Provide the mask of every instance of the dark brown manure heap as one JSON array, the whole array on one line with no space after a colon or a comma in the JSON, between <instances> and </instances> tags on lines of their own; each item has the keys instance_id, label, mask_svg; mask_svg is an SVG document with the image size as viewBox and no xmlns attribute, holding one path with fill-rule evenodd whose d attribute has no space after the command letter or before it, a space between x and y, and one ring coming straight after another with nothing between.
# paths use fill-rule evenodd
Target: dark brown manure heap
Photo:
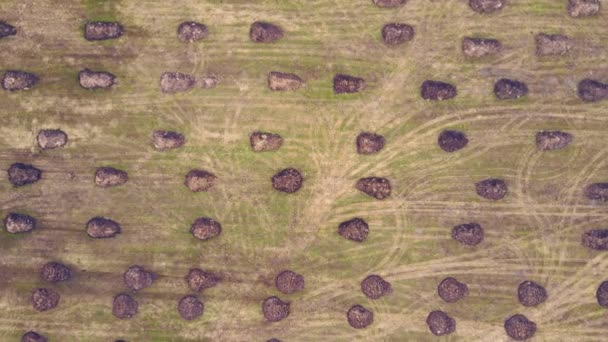
<instances>
[{"instance_id":1,"label":"dark brown manure heap","mask_svg":"<svg viewBox=\"0 0 608 342\"><path fill-rule=\"evenodd\" d=\"M447 277L440 282L437 288L438 296L448 303L452 303L462 299L469 294L468 286L464 283L460 282L456 279L452 277Z\"/></svg>"},{"instance_id":2,"label":"dark brown manure heap","mask_svg":"<svg viewBox=\"0 0 608 342\"><path fill-rule=\"evenodd\" d=\"M154 130L152 133L152 143L155 149L159 151L164 151L172 149L178 148L184 145L185 141L185 136L181 133L173 131L161 130Z\"/></svg>"},{"instance_id":3,"label":"dark brown manure heap","mask_svg":"<svg viewBox=\"0 0 608 342\"><path fill-rule=\"evenodd\" d=\"M453 130L444 130L439 134L437 142L439 146L443 151L448 152L454 152L463 148L468 144L468 139L466 135L462 132Z\"/></svg>"},{"instance_id":4,"label":"dark brown manure heap","mask_svg":"<svg viewBox=\"0 0 608 342\"><path fill-rule=\"evenodd\" d=\"M536 323L527 319L524 315L517 314L508 318L504 323L504 327L507 335L515 340L522 341L533 337L537 329Z\"/></svg>"},{"instance_id":5,"label":"dark brown manure heap","mask_svg":"<svg viewBox=\"0 0 608 342\"><path fill-rule=\"evenodd\" d=\"M516 80L502 78L497 81L494 86L494 93L497 99L503 100L516 99L524 96L528 94L528 89L527 85L523 82Z\"/></svg>"},{"instance_id":6,"label":"dark brown manure heap","mask_svg":"<svg viewBox=\"0 0 608 342\"><path fill-rule=\"evenodd\" d=\"M200 217L193 222L191 226L190 233L196 238L200 240L208 240L221 235L222 227L220 223L211 218L205 217Z\"/></svg>"},{"instance_id":7,"label":"dark brown manure heap","mask_svg":"<svg viewBox=\"0 0 608 342\"><path fill-rule=\"evenodd\" d=\"M391 185L388 179L379 177L369 177L365 178L362 178L356 182L356 189L366 194L379 200L382 200L389 197L391 193Z\"/></svg>"},{"instance_id":8,"label":"dark brown manure heap","mask_svg":"<svg viewBox=\"0 0 608 342\"><path fill-rule=\"evenodd\" d=\"M275 279L275 285L278 290L286 294L291 294L303 290L305 285L304 277L290 270L284 270L277 275Z\"/></svg>"},{"instance_id":9,"label":"dark brown manure heap","mask_svg":"<svg viewBox=\"0 0 608 342\"><path fill-rule=\"evenodd\" d=\"M389 294L392 292L392 288L391 283L385 280L379 275L369 275L362 281L360 285L361 289L365 296L372 299L377 299Z\"/></svg>"},{"instance_id":10,"label":"dark brown manure heap","mask_svg":"<svg viewBox=\"0 0 608 342\"><path fill-rule=\"evenodd\" d=\"M123 293L114 297L113 303L112 312L114 316L120 319L128 319L134 317L138 312L138 303L133 297L128 294Z\"/></svg>"},{"instance_id":11,"label":"dark brown manure heap","mask_svg":"<svg viewBox=\"0 0 608 342\"><path fill-rule=\"evenodd\" d=\"M94 217L88 221L86 225L87 234L93 238L112 238L121 233L121 226L116 222L110 219L103 217Z\"/></svg>"},{"instance_id":12,"label":"dark brown manure heap","mask_svg":"<svg viewBox=\"0 0 608 342\"><path fill-rule=\"evenodd\" d=\"M517 294L518 292L518 299L521 304L529 307L538 305L546 301L547 297L547 292L545 288L539 284L535 282L527 280L519 284Z\"/></svg>"},{"instance_id":13,"label":"dark brown manure heap","mask_svg":"<svg viewBox=\"0 0 608 342\"><path fill-rule=\"evenodd\" d=\"M218 178L213 174L207 171L200 169L193 169L186 174L185 181L185 186L194 192L203 192L207 191L213 187L217 182Z\"/></svg>"},{"instance_id":14,"label":"dark brown manure heap","mask_svg":"<svg viewBox=\"0 0 608 342\"><path fill-rule=\"evenodd\" d=\"M262 309L265 319L271 322L276 322L284 319L289 316L290 310L290 302L284 302L277 297L273 296L265 299L262 305Z\"/></svg>"},{"instance_id":15,"label":"dark brown manure heap","mask_svg":"<svg viewBox=\"0 0 608 342\"><path fill-rule=\"evenodd\" d=\"M188 295L181 298L178 303L177 308L178 312L182 319L190 321L196 319L202 315L204 311L204 304L196 296L192 295Z\"/></svg>"},{"instance_id":16,"label":"dark brown manure heap","mask_svg":"<svg viewBox=\"0 0 608 342\"><path fill-rule=\"evenodd\" d=\"M96 21L86 23L84 29L84 36L86 40L91 41L114 39L118 38L122 36L124 31L123 26L117 22Z\"/></svg>"},{"instance_id":17,"label":"dark brown manure heap","mask_svg":"<svg viewBox=\"0 0 608 342\"><path fill-rule=\"evenodd\" d=\"M41 178L43 171L29 164L19 163L14 163L10 165L7 171L8 177L8 181L16 187L32 184L38 182Z\"/></svg>"},{"instance_id":18,"label":"dark brown manure heap","mask_svg":"<svg viewBox=\"0 0 608 342\"><path fill-rule=\"evenodd\" d=\"M135 265L129 267L123 275L124 282L127 287L134 291L138 291L143 289L149 286L153 283L155 276L152 272L145 270L143 266Z\"/></svg>"},{"instance_id":19,"label":"dark brown manure heap","mask_svg":"<svg viewBox=\"0 0 608 342\"><path fill-rule=\"evenodd\" d=\"M340 223L338 228L338 232L341 236L345 238L353 241L360 242L364 241L369 233L369 227L367 223L363 219L359 218L353 218L353 219Z\"/></svg>"},{"instance_id":20,"label":"dark brown manure heap","mask_svg":"<svg viewBox=\"0 0 608 342\"><path fill-rule=\"evenodd\" d=\"M470 246L475 246L482 242L484 238L484 231L480 224L472 222L473 223L466 223L457 225L452 228L452 238L457 241L465 245Z\"/></svg>"},{"instance_id":21,"label":"dark brown manure heap","mask_svg":"<svg viewBox=\"0 0 608 342\"><path fill-rule=\"evenodd\" d=\"M367 327L372 324L374 319L374 315L372 311L366 308L361 305L353 305L347 312L346 316L348 322L350 326L356 329L363 329Z\"/></svg>"},{"instance_id":22,"label":"dark brown manure heap","mask_svg":"<svg viewBox=\"0 0 608 342\"><path fill-rule=\"evenodd\" d=\"M7 70L4 74L2 81L2 85L3 89L10 91L14 91L27 90L34 87L39 81L39 77L32 73L27 72L18 70Z\"/></svg>"},{"instance_id":23,"label":"dark brown manure heap","mask_svg":"<svg viewBox=\"0 0 608 342\"><path fill-rule=\"evenodd\" d=\"M31 216L24 214L12 212L9 212L4 219L4 224L6 231L13 234L30 232L36 228L36 219Z\"/></svg>"},{"instance_id":24,"label":"dark brown manure heap","mask_svg":"<svg viewBox=\"0 0 608 342\"><path fill-rule=\"evenodd\" d=\"M476 193L481 197L492 200L499 200L503 198L507 194L508 190L507 185L505 181L500 179L491 178L475 183Z\"/></svg>"},{"instance_id":25,"label":"dark brown manure heap","mask_svg":"<svg viewBox=\"0 0 608 342\"><path fill-rule=\"evenodd\" d=\"M366 88L366 81L362 78L344 74L335 74L333 81L333 86L334 94L357 93L361 91Z\"/></svg>"},{"instance_id":26,"label":"dark brown manure heap","mask_svg":"<svg viewBox=\"0 0 608 342\"><path fill-rule=\"evenodd\" d=\"M414 28L410 25L402 23L387 23L382 27L381 34L383 40L385 44L393 46L402 44L413 39L415 34Z\"/></svg>"},{"instance_id":27,"label":"dark brown manure heap","mask_svg":"<svg viewBox=\"0 0 608 342\"><path fill-rule=\"evenodd\" d=\"M42 312L47 311L53 309L58 306L60 299L60 294L52 289L44 288L37 288L32 293L31 300L33 307L36 311Z\"/></svg>"},{"instance_id":28,"label":"dark brown manure heap","mask_svg":"<svg viewBox=\"0 0 608 342\"><path fill-rule=\"evenodd\" d=\"M260 21L256 21L251 25L249 34L250 38L253 42L260 43L270 43L275 42L281 39L284 35L283 29L277 25L267 22Z\"/></svg>"},{"instance_id":29,"label":"dark brown manure heap","mask_svg":"<svg viewBox=\"0 0 608 342\"><path fill-rule=\"evenodd\" d=\"M376 153L383 149L385 145L385 138L381 135L375 133L369 132L362 132L357 136L356 141L357 153L367 155Z\"/></svg>"},{"instance_id":30,"label":"dark brown manure heap","mask_svg":"<svg viewBox=\"0 0 608 342\"><path fill-rule=\"evenodd\" d=\"M451 84L445 82L432 80L427 80L422 83L420 89L420 93L422 98L426 100L439 101L451 99L457 96L457 90L455 86Z\"/></svg>"},{"instance_id":31,"label":"dark brown manure heap","mask_svg":"<svg viewBox=\"0 0 608 342\"><path fill-rule=\"evenodd\" d=\"M180 41L190 43L202 40L208 37L209 33L208 28L203 24L196 22L191 21L187 21L181 23L178 27L177 32L177 36Z\"/></svg>"},{"instance_id":32,"label":"dark brown manure heap","mask_svg":"<svg viewBox=\"0 0 608 342\"><path fill-rule=\"evenodd\" d=\"M474 58L480 58L486 56L499 54L502 50L502 45L500 41L495 39L487 38L481 38L465 37L462 41L462 50L463 54L467 57Z\"/></svg>"},{"instance_id":33,"label":"dark brown manure heap","mask_svg":"<svg viewBox=\"0 0 608 342\"><path fill-rule=\"evenodd\" d=\"M72 276L72 272L70 268L63 264L58 262L49 262L44 264L40 272L41 279L45 281L53 283L57 282L66 281L70 280Z\"/></svg>"},{"instance_id":34,"label":"dark brown manure heap","mask_svg":"<svg viewBox=\"0 0 608 342\"><path fill-rule=\"evenodd\" d=\"M573 141L573 137L570 133L558 131L541 131L536 133L536 146L539 151L546 151L562 149L566 147Z\"/></svg>"},{"instance_id":35,"label":"dark brown manure heap","mask_svg":"<svg viewBox=\"0 0 608 342\"><path fill-rule=\"evenodd\" d=\"M288 168L282 170L275 174L272 178L272 185L275 190L287 193L294 193L298 191L301 187L304 181L303 177L299 171L293 168Z\"/></svg>"},{"instance_id":36,"label":"dark brown manure heap","mask_svg":"<svg viewBox=\"0 0 608 342\"><path fill-rule=\"evenodd\" d=\"M190 269L186 277L186 280L189 288L193 291L200 292L208 288L216 286L221 280L219 276L211 272L206 271L196 268L192 268L194 269Z\"/></svg>"},{"instance_id":37,"label":"dark brown manure heap","mask_svg":"<svg viewBox=\"0 0 608 342\"><path fill-rule=\"evenodd\" d=\"M196 78L193 76L188 74L177 72L164 72L160 78L160 88L163 93L171 94L188 91L194 87L196 83Z\"/></svg>"},{"instance_id":38,"label":"dark brown manure heap","mask_svg":"<svg viewBox=\"0 0 608 342\"><path fill-rule=\"evenodd\" d=\"M125 184L128 180L128 176L127 172L111 167L101 167L96 170L95 177L95 185L102 187L112 187L121 185Z\"/></svg>"},{"instance_id":39,"label":"dark brown manure heap","mask_svg":"<svg viewBox=\"0 0 608 342\"><path fill-rule=\"evenodd\" d=\"M440 310L436 310L429 313L426 320L429 329L434 335L439 336L447 335L455 332L456 328L456 321L446 313Z\"/></svg>"},{"instance_id":40,"label":"dark brown manure heap","mask_svg":"<svg viewBox=\"0 0 608 342\"><path fill-rule=\"evenodd\" d=\"M59 129L43 129L38 132L37 137L37 142L39 147L44 150L49 149L53 149L62 147L66 145L68 141L68 135L63 131Z\"/></svg>"}]
</instances>

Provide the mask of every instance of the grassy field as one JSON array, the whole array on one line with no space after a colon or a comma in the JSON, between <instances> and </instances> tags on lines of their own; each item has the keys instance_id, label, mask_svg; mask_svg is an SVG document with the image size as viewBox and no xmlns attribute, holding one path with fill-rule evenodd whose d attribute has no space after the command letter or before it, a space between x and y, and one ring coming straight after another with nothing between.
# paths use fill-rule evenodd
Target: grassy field
<instances>
[{"instance_id":1,"label":"grassy field","mask_svg":"<svg viewBox=\"0 0 608 342\"><path fill-rule=\"evenodd\" d=\"M0 68L36 72L42 80L34 90L0 94L0 170L15 162L31 163L45 171L41 182L15 189L4 176L0 182L0 215L19 210L39 219L39 229L27 235L0 234L0 341L17 341L26 330L36 330L54 341L263 341L275 337L285 341L507 341L502 322L511 314L522 313L538 324L535 341L602 341L608 331L608 311L595 303L596 286L607 278L608 254L585 249L579 241L583 230L608 226L608 207L585 199L581 191L587 183L608 181L606 138L608 119L606 102L584 103L576 97L576 83L587 76L608 82L608 13L604 8L596 18L570 19L565 0L511 0L501 12L484 16L471 11L464 0L412 1L398 9L379 9L369 0L147 1L1 0L0 19L18 27L18 36L0 40ZM154 285L134 295L141 310L132 320L117 320L112 314L112 296L126 290L121 275L131 264L140 264L160 275ZM192 266L220 273L225 281L200 295L206 306L203 318L188 323L176 311L177 300L190 292L183 278ZM29 301L32 289L44 285L37 272L49 260L61 261L75 269L72 281L52 286L63 296L57 309L42 313L34 311ZM165 70L220 77L218 87L170 95L159 92L159 77ZM567 33L578 42L570 54L559 57L535 57L534 33ZM459 47L463 35L501 39L506 49L500 56L473 61L465 59ZM86 20L118 20L126 26L121 39L94 43L82 38ZM90 91L79 87L76 74L85 67L115 73L119 83L111 90ZM533 142L536 131L558 129L574 134L574 143L562 151L538 152ZM414 40L394 49L383 44L379 32L383 24L395 21L409 23L417 29ZM393 183L393 196L380 202L362 194L353 187L358 178L369 176L387 177ZM269 177L286 166L304 172L304 187L292 196L274 191ZM420 99L419 85L429 78L456 84L459 95L451 101L431 102ZM258 19L273 22L285 28L285 38L274 44L255 44L248 39L249 25ZM114 239L93 240L85 232L86 221L101 214L122 223L123 233ZM491 88L501 76L526 81L531 95L514 101L496 101ZM526 278L544 285L550 298L538 307L528 309L517 302L516 286ZM265 81L269 71L297 72L306 82L306 88L296 92L270 92ZM191 168L204 168L218 175L220 184L208 193L191 193L182 183ZM446 304L435 294L438 281L450 275L469 285L470 295L458 303ZM452 225L479 221L487 236L476 248L465 247L450 238ZM252 153L248 138L255 129L279 133L286 139L283 147L275 153ZM428 313L441 308L457 320L457 332L441 339L432 335L424 322ZM154 151L149 140L154 129L183 131L188 141L183 148L165 152ZM274 275L287 267L305 276L307 289L294 295L281 295L274 287ZM261 314L261 302L272 294L292 302L291 316L281 322L267 323ZM370 237L360 245L337 235L337 224L353 217L363 217L370 225ZM473 183L491 177L506 179L510 193L501 201L488 201L476 196ZM204 242L193 239L188 226L199 216L215 217L224 227L221 237ZM386 148L374 156L357 155L353 141L361 130L375 131L388 139ZM115 188L99 188L92 182L96 167L115 166L129 172L130 182ZM185 19L206 23L211 35L201 43L185 44L176 39L176 27ZM359 281L374 272L393 284L392 295L373 301L360 292ZM65 148L40 152L34 140L41 128L62 128L71 139ZM470 141L466 148L448 155L436 145L437 134L448 127L465 131ZM361 94L333 95L332 78L338 72L366 78L368 86ZM354 304L362 304L375 312L374 324L363 330L352 329L344 314Z\"/></svg>"}]
</instances>

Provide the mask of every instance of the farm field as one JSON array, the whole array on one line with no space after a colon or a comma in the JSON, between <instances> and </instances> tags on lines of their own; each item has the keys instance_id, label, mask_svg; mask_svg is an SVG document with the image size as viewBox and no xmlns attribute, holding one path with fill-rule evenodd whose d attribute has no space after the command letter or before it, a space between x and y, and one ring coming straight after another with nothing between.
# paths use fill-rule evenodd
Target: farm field
<instances>
[{"instance_id":1,"label":"farm field","mask_svg":"<svg viewBox=\"0 0 608 342\"><path fill-rule=\"evenodd\" d=\"M0 2L0 20L17 27L17 35L0 38L0 71L23 70L39 76L39 83L24 91L0 90L0 170L8 170L13 163L30 164L42 170L42 178L34 184L13 186L4 172L0 182L0 217L16 211L36 218L36 229L19 235L0 229L0 341L18 341L26 331L36 331L51 341L266 341L272 338L289 341L509 341L503 322L512 315L522 314L538 325L532 341L604 341L608 332L608 309L597 304L596 290L608 277L608 252L584 247L580 236L590 229L608 229L608 202L589 199L584 188L593 183L608 182L608 101L583 102L576 90L583 78L608 83L608 3L594 16L574 18L567 13L568 0L508 0L502 10L484 14L473 11L466 0L411 0L396 8L381 8L369 0L176 0L172 1L94 0L4 0ZM167 71L220 80L214 87L195 86L184 92L162 93L159 78ZM535 36L540 33L568 35L573 46L563 55L538 56ZM83 38L84 24L93 21L121 22L125 33L118 39L90 41ZM492 38L502 42L501 52L478 58L465 57L461 47L463 37ZM84 89L79 83L79 72L85 68L113 73L117 82L109 89ZM121 233L112 238L94 239L87 234L87 222L95 217L107 217L121 224ZM300 189L292 193L275 191L271 177L287 167L297 169L304 178ZM454 84L458 95L441 101L422 99L420 86L429 79ZM283 38L269 44L250 40L250 26L257 21L268 21L283 28ZM365 177L382 177L391 182L391 195L380 200L357 190L356 182ZM546 288L546 302L528 307L518 302L518 285L528 279ZM412 39L398 45L386 45L380 31L386 23L405 23L415 28ZM496 81L503 78L524 81L529 93L516 99L500 100L493 93ZM431 311L442 310L456 321L455 332L441 337L432 334L425 320ZM535 138L538 131L564 131L573 137L568 147L540 151ZM134 264L154 273L153 284L135 292L126 287L122 275ZM478 223L484 230L483 240L472 247L452 239L452 228L464 223ZM468 285L467 296L450 304L438 296L437 285L448 276ZM218 274L219 283L199 293L190 289L184 277L195 267ZM297 74L305 83L296 91L271 91L267 75L274 71ZM289 316L275 323L264 318L261 304L271 295L291 303ZM57 307L40 313L31 306L32 290L49 287L62 296ZM276 151L255 152L249 138L255 131L278 133L285 140ZM209 191L193 192L183 183L192 169L204 169L218 177ZM202 241L191 235L191 224L202 216L221 222L221 235ZM185 143L179 148L160 151L151 144L154 130L183 132ZM41 267L51 260L70 266L72 279L51 284L40 278ZM128 320L113 316L113 297L128 292L139 303L138 313ZM375 273L391 284L391 292L371 300L361 291L361 280ZM341 223L361 217L370 227L364 242L346 239L337 232ZM184 20L205 23L208 37L189 43L178 40L176 30ZM279 292L274 278L285 269L304 276L305 288L290 294ZM40 129L62 129L69 137L65 147L43 150L36 141ZM509 191L497 201L478 196L475 184L486 179L503 179ZM129 180L119 186L101 187L94 182L99 166L127 171ZM358 154L355 140L362 131L383 135L386 145L374 154ZM177 303L185 295L196 295L204 305L203 315L191 321L180 318ZM469 142L463 148L447 153L438 144L438 135L447 129L464 132ZM357 93L335 93L333 79L338 73L363 78L366 86ZM373 323L360 330L350 326L345 313L355 304L373 311Z\"/></svg>"}]
</instances>

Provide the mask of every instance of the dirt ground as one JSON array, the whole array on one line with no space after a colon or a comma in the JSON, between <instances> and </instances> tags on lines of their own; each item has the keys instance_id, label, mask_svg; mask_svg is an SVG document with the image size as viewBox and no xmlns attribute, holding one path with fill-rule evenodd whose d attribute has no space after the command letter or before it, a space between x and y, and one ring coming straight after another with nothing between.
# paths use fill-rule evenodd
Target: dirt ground
<instances>
[{"instance_id":1,"label":"dirt ground","mask_svg":"<svg viewBox=\"0 0 608 342\"><path fill-rule=\"evenodd\" d=\"M607 203L586 198L583 190L589 183L608 182L607 101L584 102L577 97L577 83L587 77L608 83L608 7L592 17L570 18L566 0L508 0L502 10L487 15L471 11L466 0L410 1L398 8L379 8L370 0L227 0L123 1L0 0L0 19L18 28L16 35L0 39L0 70L22 70L36 74L40 80L30 91L0 91L0 171L19 161L43 170L37 183L14 188L5 175L0 180L0 217L16 211L36 218L36 229L19 235L0 230L0 341L18 341L26 331L36 331L52 341L241 341L277 339L284 341L436 341L425 321L430 312L441 309L456 321L456 331L447 337L451 341L508 341L503 321L520 313L538 325L533 341L602 341L608 330L608 310L598 305L594 296L600 283L607 279L608 253L583 247L580 237L586 230L608 228ZM191 292L184 276L194 267L220 274L223 281L196 296L204 305L204 314L191 322L180 318L176 303ZM185 92L162 93L158 83L163 72L180 72L197 78L217 76L217 87L205 89L197 84ZM557 56L536 56L535 34L565 34L576 42L570 52ZM473 60L463 55L461 45L463 36L499 39L502 52ZM86 41L82 33L86 21L120 21L125 31L118 39ZM143 265L156 276L152 285L134 294L123 285L123 274L130 265ZM296 194L274 191L270 177L285 167L299 170L305 180ZM454 84L458 96L441 102L421 99L420 85L427 79ZM389 179L392 193L380 202L355 189L356 181L369 176ZM78 82L78 72L86 68L115 74L115 84L109 89L83 89ZM524 307L518 302L517 286L527 279L545 287L548 299L535 307ZM253 21L273 22L284 30L283 38L271 43L252 43L248 32ZM274 277L285 268L295 270L307 280L304 290L286 295L275 290ZM475 221L484 228L483 242L469 247L451 238L452 226ZM121 233L110 239L92 239L85 228L92 217L106 217L120 223ZM416 31L412 40L390 47L383 42L381 28L391 22L410 24ZM501 77L525 82L530 93L515 100L498 100L494 94L494 84ZM564 149L540 151L534 137L539 130L572 133L573 141ZM437 295L437 284L449 276L468 285L468 297L448 304ZM509 191L502 200L490 201L475 194L475 183L488 178L504 179ZM359 282L370 274L379 274L392 285L392 293L375 300L365 297ZM369 224L369 235L359 244L337 234L338 224L358 216ZM266 322L261 310L264 299L275 295L290 303L289 317L277 322ZM184 184L185 175L192 169L209 170L219 181L206 192L192 192ZM273 71L298 74L306 85L294 91L271 91L267 75ZM197 240L189 229L198 217L211 217L221 223L223 233L212 240ZM57 308L40 313L32 308L31 294L35 288L51 288L62 296ZM256 131L278 133L284 140L279 150L255 153L248 139ZM128 172L128 183L105 188L94 185L95 170L108 166ZM67 265L72 271L71 280L50 284L40 278L40 268L50 260ZM184 146L159 152L152 143L153 130L179 131L185 138ZM357 154L356 138L363 130L384 136L386 146L376 154ZM449 154L437 146L438 135L446 129L465 132L469 144ZM337 73L365 78L366 87L358 93L334 94L333 79ZM119 320L112 314L112 298L126 292L138 302L137 315ZM69 137L65 146L42 151L36 139L40 129L62 129ZM177 27L186 20L206 25L208 37L191 43L177 39ZM373 311L373 323L364 329L352 329L345 314L355 304Z\"/></svg>"}]
</instances>

